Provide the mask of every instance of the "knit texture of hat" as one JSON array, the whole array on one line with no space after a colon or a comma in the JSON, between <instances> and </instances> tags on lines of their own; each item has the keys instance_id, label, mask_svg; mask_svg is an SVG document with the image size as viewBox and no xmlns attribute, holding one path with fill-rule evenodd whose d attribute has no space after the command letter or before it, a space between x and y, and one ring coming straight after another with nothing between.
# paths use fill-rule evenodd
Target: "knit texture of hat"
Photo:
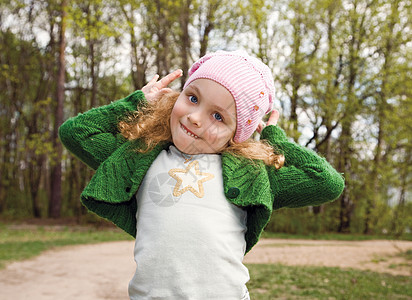
<instances>
[{"instance_id":1,"label":"knit texture of hat","mask_svg":"<svg viewBox=\"0 0 412 300\"><path fill-rule=\"evenodd\" d=\"M184 89L192 82L197 79L210 79L224 86L231 94L235 101L236 109L237 126L234 141L238 143L245 141L253 134L262 119L263 116L271 111L274 98L274 81L270 69L262 62L256 58L250 56L239 51L229 52L223 51L219 51L214 53L208 54L201 58L193 64L188 73L189 77L184 85Z\"/></svg>"}]
</instances>

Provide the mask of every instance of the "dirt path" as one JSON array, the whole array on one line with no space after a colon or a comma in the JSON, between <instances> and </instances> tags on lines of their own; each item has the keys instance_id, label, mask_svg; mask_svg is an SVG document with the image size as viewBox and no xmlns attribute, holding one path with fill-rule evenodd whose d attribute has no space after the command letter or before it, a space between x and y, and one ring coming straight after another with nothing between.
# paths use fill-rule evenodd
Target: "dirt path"
<instances>
[{"instance_id":1,"label":"dirt path","mask_svg":"<svg viewBox=\"0 0 412 300\"><path fill-rule=\"evenodd\" d=\"M112 242L102 244L65 247L47 252L33 259L9 264L6 269L0 271L0 299L26 300L71 299L81 300L98 299L127 299L127 285L134 272L133 250L134 242ZM393 274L412 276L412 266L395 255L402 251L412 248L412 242L398 241L369 241L355 242L264 239L245 257L245 263L279 263L287 265L304 265L333 266L345 268L367 269L378 272L387 272Z\"/></svg>"}]
</instances>

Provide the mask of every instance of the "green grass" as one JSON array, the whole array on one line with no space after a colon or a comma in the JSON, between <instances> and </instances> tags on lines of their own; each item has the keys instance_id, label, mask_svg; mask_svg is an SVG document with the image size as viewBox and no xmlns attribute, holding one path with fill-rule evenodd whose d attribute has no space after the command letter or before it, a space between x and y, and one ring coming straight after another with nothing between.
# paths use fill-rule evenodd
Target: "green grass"
<instances>
[{"instance_id":1,"label":"green grass","mask_svg":"<svg viewBox=\"0 0 412 300\"><path fill-rule=\"evenodd\" d=\"M412 249L410 249L400 254L400 256L412 262Z\"/></svg>"},{"instance_id":2,"label":"green grass","mask_svg":"<svg viewBox=\"0 0 412 300\"><path fill-rule=\"evenodd\" d=\"M248 284L249 291L252 299L256 300L283 299L326 299L330 300L335 299L392 299L412 299L412 278L405 276L394 276L387 274L381 274L367 271L347 270L343 270L338 268L324 267L300 267L284 266L276 264L248 264L251 279Z\"/></svg>"},{"instance_id":3,"label":"green grass","mask_svg":"<svg viewBox=\"0 0 412 300\"><path fill-rule=\"evenodd\" d=\"M119 230L113 229L107 229L103 230L99 229L83 227L58 227L40 226L16 227L0 224L0 269L4 268L6 263L13 261L27 259L40 254L44 251L60 246L97 243L110 241L131 240L131 237Z\"/></svg>"},{"instance_id":4,"label":"green grass","mask_svg":"<svg viewBox=\"0 0 412 300\"><path fill-rule=\"evenodd\" d=\"M282 233L274 233L265 231L262 235L263 238L291 239L324 240L333 240L352 241L375 240L400 240L392 236L386 235L374 235L352 234L326 233L324 234L307 234L303 235ZM407 240L412 241L412 235L411 234L407 235L404 235L401 240Z\"/></svg>"},{"instance_id":5,"label":"green grass","mask_svg":"<svg viewBox=\"0 0 412 300\"><path fill-rule=\"evenodd\" d=\"M257 264L248 264L251 279L248 285L252 300L275 299L361 299L412 299L412 277L400 276L353 270L343 270L338 268L322 267L295 267L272 264L265 265ZM35 226L24 227L20 226L10 226L0 223L0 270L8 262L30 258L40 254L44 251L61 246L123 240L132 240L127 234L115 229L96 229L91 227ZM408 261L412 261L412 251L408 250L400 255ZM286 236L275 236L279 238ZM293 237L288 234L288 238Z\"/></svg>"}]
</instances>

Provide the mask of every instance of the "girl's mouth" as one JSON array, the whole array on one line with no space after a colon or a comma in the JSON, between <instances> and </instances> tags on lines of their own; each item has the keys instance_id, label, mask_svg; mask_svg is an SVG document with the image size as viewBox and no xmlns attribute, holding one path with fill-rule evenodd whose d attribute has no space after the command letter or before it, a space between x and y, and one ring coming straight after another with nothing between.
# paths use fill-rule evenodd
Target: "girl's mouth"
<instances>
[{"instance_id":1,"label":"girl's mouth","mask_svg":"<svg viewBox=\"0 0 412 300\"><path fill-rule=\"evenodd\" d=\"M200 138L188 129L182 124L180 124L182 129L187 135L192 137L196 139Z\"/></svg>"}]
</instances>

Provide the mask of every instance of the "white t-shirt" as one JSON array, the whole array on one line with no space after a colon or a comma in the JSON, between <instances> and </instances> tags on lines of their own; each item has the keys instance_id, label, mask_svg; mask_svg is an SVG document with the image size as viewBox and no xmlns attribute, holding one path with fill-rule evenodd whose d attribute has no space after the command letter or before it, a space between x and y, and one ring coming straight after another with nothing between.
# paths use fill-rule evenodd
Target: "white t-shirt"
<instances>
[{"instance_id":1,"label":"white t-shirt","mask_svg":"<svg viewBox=\"0 0 412 300\"><path fill-rule=\"evenodd\" d=\"M221 162L221 156L216 154L184 155L172 145L168 151L162 151L148 171L137 194L137 232L134 255L137 266L135 274L128 286L130 299L243 299L247 294L246 282L250 279L248 271L242 262L245 250L246 211L228 202L224 195Z\"/></svg>"}]
</instances>

